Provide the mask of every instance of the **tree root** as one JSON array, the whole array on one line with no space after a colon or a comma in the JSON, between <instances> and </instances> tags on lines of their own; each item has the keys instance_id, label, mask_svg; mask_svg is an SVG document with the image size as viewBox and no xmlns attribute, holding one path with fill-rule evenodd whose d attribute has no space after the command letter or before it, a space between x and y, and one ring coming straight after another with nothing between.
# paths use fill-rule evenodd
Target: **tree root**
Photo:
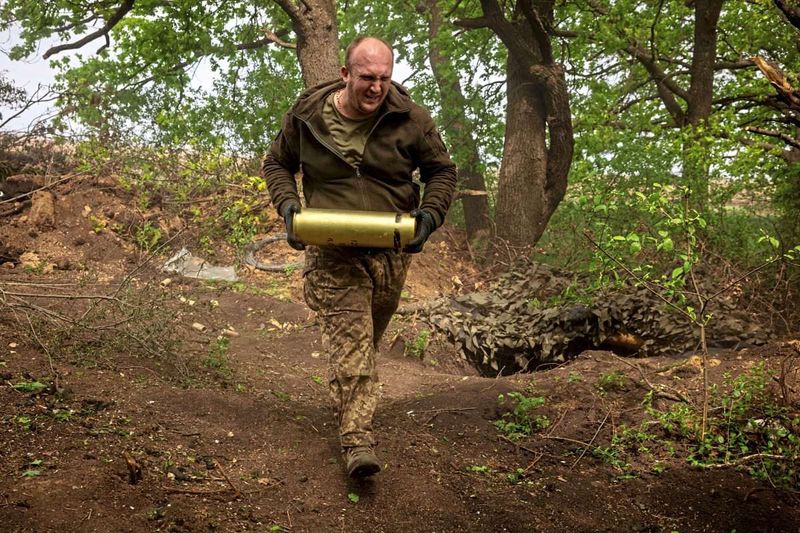
<instances>
[{"instance_id":1,"label":"tree root","mask_svg":"<svg viewBox=\"0 0 800 533\"><path fill-rule=\"evenodd\" d=\"M279 264L265 264L256 259L254 254L269 244L276 242L285 240L287 236L284 232L273 236L267 237L258 241L248 244L244 249L245 254L243 259L243 263L259 270L270 272L285 272L302 267L304 263L298 262Z\"/></svg>"}]
</instances>

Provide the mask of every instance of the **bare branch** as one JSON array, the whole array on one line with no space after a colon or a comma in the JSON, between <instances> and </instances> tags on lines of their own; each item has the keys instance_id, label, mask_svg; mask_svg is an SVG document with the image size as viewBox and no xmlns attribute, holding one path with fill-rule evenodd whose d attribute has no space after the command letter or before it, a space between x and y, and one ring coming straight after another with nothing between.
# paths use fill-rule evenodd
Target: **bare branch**
<instances>
[{"instance_id":1,"label":"bare branch","mask_svg":"<svg viewBox=\"0 0 800 533\"><path fill-rule=\"evenodd\" d=\"M786 17L789 22L799 30L800 30L800 7L796 3L785 0L773 0L776 6Z\"/></svg>"},{"instance_id":2,"label":"bare branch","mask_svg":"<svg viewBox=\"0 0 800 533\"><path fill-rule=\"evenodd\" d=\"M92 41L103 36L107 36L110 31L133 7L135 0L123 0L122 4L112 16L108 20L102 28L73 43L68 43L55 46L50 48L44 53L43 58L47 59L51 56L66 50L74 50L82 47Z\"/></svg>"},{"instance_id":3,"label":"bare branch","mask_svg":"<svg viewBox=\"0 0 800 533\"><path fill-rule=\"evenodd\" d=\"M489 18L485 17L472 18L468 19L461 19L454 21L454 25L467 29L471 29L490 28L491 24Z\"/></svg>"}]
</instances>

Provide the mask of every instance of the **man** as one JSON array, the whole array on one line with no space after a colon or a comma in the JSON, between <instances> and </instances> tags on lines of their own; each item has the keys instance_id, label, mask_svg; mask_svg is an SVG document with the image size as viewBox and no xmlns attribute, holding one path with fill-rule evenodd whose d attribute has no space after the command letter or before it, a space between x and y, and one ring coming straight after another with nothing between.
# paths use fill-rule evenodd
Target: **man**
<instances>
[{"instance_id":1,"label":"man","mask_svg":"<svg viewBox=\"0 0 800 533\"><path fill-rule=\"evenodd\" d=\"M392 83L393 51L386 42L373 37L359 37L348 46L340 80L320 84L304 92L283 119L282 129L263 160L262 169L275 208L284 218L290 236L292 216L301 210L295 175L301 170L306 207L410 213L416 218L416 235L403 251L326 246L305 248L304 295L309 306L319 314L324 346L329 358L329 385L339 426L340 439L348 473L353 477L364 477L377 473L381 466L374 452L372 422L379 390L374 358L378 343L398 305L412 253L419 253L431 233L443 223L457 181L455 168L428 112L414 103L402 86ZM425 186L421 204L419 186L412 181L412 172L417 169ZM295 249L304 249L303 244L289 240Z\"/></svg>"}]
</instances>

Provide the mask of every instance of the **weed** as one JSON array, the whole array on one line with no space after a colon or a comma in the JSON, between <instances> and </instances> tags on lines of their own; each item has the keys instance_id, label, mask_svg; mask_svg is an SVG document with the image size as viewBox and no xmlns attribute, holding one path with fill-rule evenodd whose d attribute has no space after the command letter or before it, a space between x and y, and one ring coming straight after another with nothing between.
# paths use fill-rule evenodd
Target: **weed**
<instances>
[{"instance_id":1,"label":"weed","mask_svg":"<svg viewBox=\"0 0 800 533\"><path fill-rule=\"evenodd\" d=\"M289 401L292 397L287 393L281 391L273 390L270 392L277 398L282 401Z\"/></svg>"},{"instance_id":2,"label":"weed","mask_svg":"<svg viewBox=\"0 0 800 533\"><path fill-rule=\"evenodd\" d=\"M513 409L509 412L503 414L501 419L495 421L494 425L511 440L517 440L549 426L550 422L547 416L535 414L531 411L545 405L545 398L540 396L526 396L518 392L509 392L507 397L513 404ZM502 405L506 403L506 396L500 394L497 401Z\"/></svg>"},{"instance_id":3,"label":"weed","mask_svg":"<svg viewBox=\"0 0 800 533\"><path fill-rule=\"evenodd\" d=\"M318 375L312 375L311 378L311 380L315 383L319 385L323 385L324 381L322 377Z\"/></svg>"},{"instance_id":4,"label":"weed","mask_svg":"<svg viewBox=\"0 0 800 533\"><path fill-rule=\"evenodd\" d=\"M492 472L492 471L488 466L484 465L471 465L466 468L468 472L476 473L480 473L487 474Z\"/></svg>"},{"instance_id":5,"label":"weed","mask_svg":"<svg viewBox=\"0 0 800 533\"><path fill-rule=\"evenodd\" d=\"M596 386L598 390L605 393L615 390L619 390L624 387L626 380L626 376L621 372L617 370L604 374L599 377Z\"/></svg>"},{"instance_id":6,"label":"weed","mask_svg":"<svg viewBox=\"0 0 800 533\"><path fill-rule=\"evenodd\" d=\"M229 365L228 357L228 353L230 341L229 337L219 336L211 346L207 355L203 362L206 367L212 369L219 371L223 376L228 377L232 374L232 370Z\"/></svg>"},{"instance_id":7,"label":"weed","mask_svg":"<svg viewBox=\"0 0 800 533\"><path fill-rule=\"evenodd\" d=\"M24 431L31 431L33 420L28 416L22 415L18 415L15 420L22 427Z\"/></svg>"},{"instance_id":8,"label":"weed","mask_svg":"<svg viewBox=\"0 0 800 533\"><path fill-rule=\"evenodd\" d=\"M149 254L155 251L161 242L163 237L163 232L157 225L153 225L148 221L136 229L134 236L134 242L141 250Z\"/></svg>"},{"instance_id":9,"label":"weed","mask_svg":"<svg viewBox=\"0 0 800 533\"><path fill-rule=\"evenodd\" d=\"M511 472L506 475L506 479L512 484L516 484L521 483L524 478L526 473L524 469L518 467L515 471Z\"/></svg>"},{"instance_id":10,"label":"weed","mask_svg":"<svg viewBox=\"0 0 800 533\"><path fill-rule=\"evenodd\" d=\"M360 501L360 498L358 494L354 493L349 493L347 497L348 497L348 499L351 503L356 504Z\"/></svg>"},{"instance_id":11,"label":"weed","mask_svg":"<svg viewBox=\"0 0 800 533\"><path fill-rule=\"evenodd\" d=\"M105 221L93 215L89 215L88 219L92 227L92 230L95 234L99 234L103 232L107 225L106 221Z\"/></svg>"},{"instance_id":12,"label":"weed","mask_svg":"<svg viewBox=\"0 0 800 533\"><path fill-rule=\"evenodd\" d=\"M627 472L630 468L630 464L620 457L622 451L612 446L607 447L598 447L591 451L593 455L605 463L622 472Z\"/></svg>"},{"instance_id":13,"label":"weed","mask_svg":"<svg viewBox=\"0 0 800 533\"><path fill-rule=\"evenodd\" d=\"M55 409L52 414L54 418L58 421L63 422L70 422L73 412L72 410L62 409Z\"/></svg>"},{"instance_id":14,"label":"weed","mask_svg":"<svg viewBox=\"0 0 800 533\"><path fill-rule=\"evenodd\" d=\"M30 478L39 476L41 473L41 466L43 465L43 461L41 459L37 459L31 461L27 466L26 470L22 474L23 478L24 477Z\"/></svg>"},{"instance_id":15,"label":"weed","mask_svg":"<svg viewBox=\"0 0 800 533\"><path fill-rule=\"evenodd\" d=\"M148 521L156 521L160 520L164 518L166 514L165 509L158 507L160 508L155 508L145 513L145 516Z\"/></svg>"},{"instance_id":16,"label":"weed","mask_svg":"<svg viewBox=\"0 0 800 533\"><path fill-rule=\"evenodd\" d=\"M32 274L43 274L47 265L47 261L41 260L34 265L30 264L24 265L23 270L25 273Z\"/></svg>"},{"instance_id":17,"label":"weed","mask_svg":"<svg viewBox=\"0 0 800 533\"><path fill-rule=\"evenodd\" d=\"M411 356L421 360L423 359L429 343L430 331L424 328L412 341L412 342L406 345L406 356Z\"/></svg>"},{"instance_id":18,"label":"weed","mask_svg":"<svg viewBox=\"0 0 800 533\"><path fill-rule=\"evenodd\" d=\"M676 456L678 450L686 450L685 460L691 465L702 468L717 465L741 466L757 479L768 480L776 485L796 488L800 482L800 467L796 459L800 454L800 418L772 397L768 387L772 380L771 374L762 363L735 378L727 375L723 393L712 387L706 431L702 432L702 412L693 406L682 403L673 404L666 411L654 408L652 392L646 395L643 404L645 411L651 418L637 427L620 427L612 437L609 446L594 448L593 454L625 475L639 472L631 464L637 456L651 457L653 461L645 470L659 475L667 468L661 458Z\"/></svg>"},{"instance_id":19,"label":"weed","mask_svg":"<svg viewBox=\"0 0 800 533\"><path fill-rule=\"evenodd\" d=\"M570 384L571 383L581 382L582 380L581 375L576 372L570 372L567 380Z\"/></svg>"}]
</instances>

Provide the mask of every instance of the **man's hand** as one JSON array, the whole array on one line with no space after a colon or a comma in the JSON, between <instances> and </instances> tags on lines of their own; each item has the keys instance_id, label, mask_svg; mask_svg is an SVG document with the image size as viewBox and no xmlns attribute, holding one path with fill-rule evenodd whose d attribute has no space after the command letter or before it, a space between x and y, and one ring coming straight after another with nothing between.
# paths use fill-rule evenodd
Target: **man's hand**
<instances>
[{"instance_id":1,"label":"man's hand","mask_svg":"<svg viewBox=\"0 0 800 533\"><path fill-rule=\"evenodd\" d=\"M304 244L294 239L293 220L294 214L299 213L301 209L299 203L292 201L285 206L281 214L283 218L286 227L287 239L288 244L295 250L304 250L305 248Z\"/></svg>"},{"instance_id":2,"label":"man's hand","mask_svg":"<svg viewBox=\"0 0 800 533\"><path fill-rule=\"evenodd\" d=\"M403 251L407 253L417 253L421 252L425 243L435 228L435 223L433 217L428 211L421 209L416 209L410 213L416 220L415 237L406 246Z\"/></svg>"}]
</instances>

